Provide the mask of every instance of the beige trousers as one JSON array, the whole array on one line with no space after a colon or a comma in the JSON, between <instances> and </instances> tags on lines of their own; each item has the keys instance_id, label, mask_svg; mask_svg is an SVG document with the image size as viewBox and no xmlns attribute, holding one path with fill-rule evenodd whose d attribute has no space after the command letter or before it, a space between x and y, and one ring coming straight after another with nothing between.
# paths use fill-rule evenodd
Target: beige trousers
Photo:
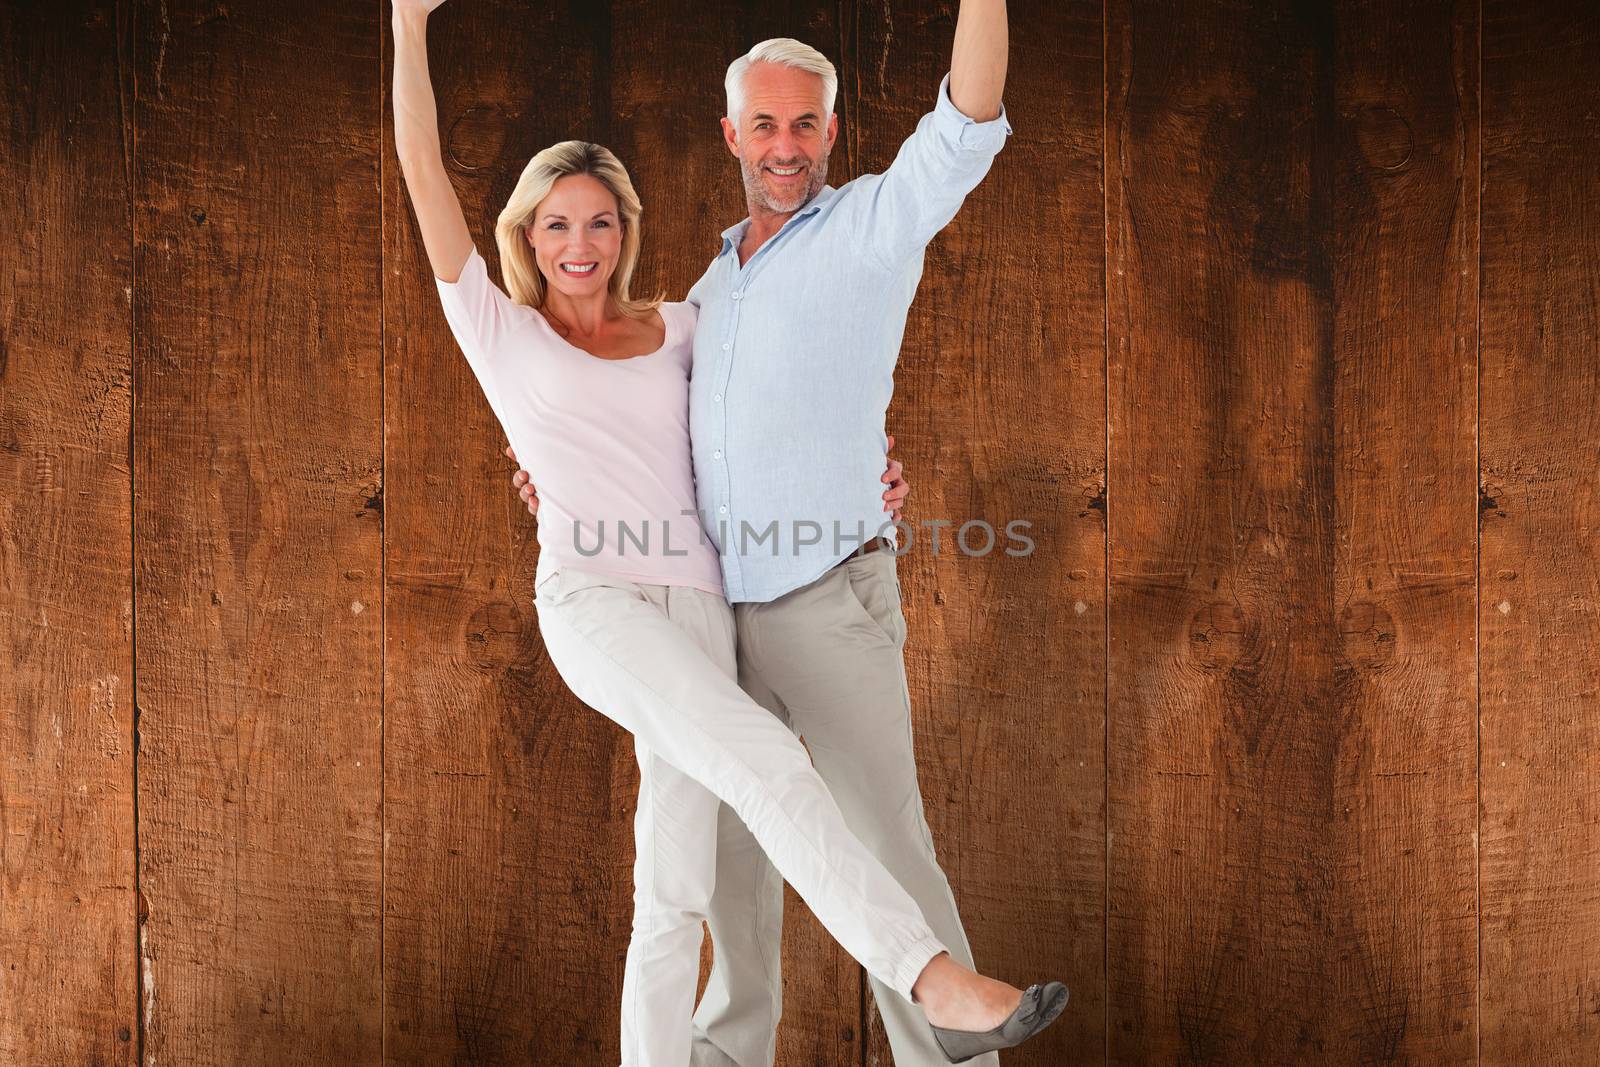
<instances>
[{"instance_id":1,"label":"beige trousers","mask_svg":"<svg viewBox=\"0 0 1600 1067\"><path fill-rule=\"evenodd\" d=\"M833 568L818 579L771 602L734 604L740 686L806 741L816 768L839 806L849 827L913 898L934 933L958 962L974 966L952 890L938 863L917 780L909 697L902 656L907 631L901 609L896 556L882 548ZM774 1033L781 1010L782 881L733 810L720 809L715 885L708 920L713 942L713 971L695 1017L694 1067L769 1067L775 1061ZM869 970L869 983L898 1067L946 1067L920 1010ZM968 1060L968 1067L999 1067L996 1052Z\"/></svg>"}]
</instances>

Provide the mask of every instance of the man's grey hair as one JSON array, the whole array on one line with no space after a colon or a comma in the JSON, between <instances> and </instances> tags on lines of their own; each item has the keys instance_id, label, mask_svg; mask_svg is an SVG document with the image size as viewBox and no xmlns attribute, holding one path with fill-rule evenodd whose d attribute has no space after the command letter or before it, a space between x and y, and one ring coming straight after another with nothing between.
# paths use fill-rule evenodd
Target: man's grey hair
<instances>
[{"instance_id":1,"label":"man's grey hair","mask_svg":"<svg viewBox=\"0 0 1600 1067\"><path fill-rule=\"evenodd\" d=\"M838 79L834 65L820 52L805 43L792 38L772 38L760 42L730 64L725 79L727 103L727 116L737 129L740 123L745 101L744 78L751 64L757 62L771 62L819 74L823 82L823 125L831 117L836 96Z\"/></svg>"}]
</instances>

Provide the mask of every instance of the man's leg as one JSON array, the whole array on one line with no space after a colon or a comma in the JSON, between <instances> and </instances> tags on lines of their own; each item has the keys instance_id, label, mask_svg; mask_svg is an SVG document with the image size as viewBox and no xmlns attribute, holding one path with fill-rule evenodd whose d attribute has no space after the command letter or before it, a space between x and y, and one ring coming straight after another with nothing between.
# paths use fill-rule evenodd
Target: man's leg
<instances>
[{"instance_id":1,"label":"man's leg","mask_svg":"<svg viewBox=\"0 0 1600 1067\"><path fill-rule=\"evenodd\" d=\"M691 1067L771 1067L775 1059L776 1033L782 1006L781 950L785 883L741 819L728 804L719 805L715 885L707 913L713 948L713 964L702 999L694 1014ZM740 671L740 687L787 725L788 715L777 698L756 680L749 679Z\"/></svg>"},{"instance_id":2,"label":"man's leg","mask_svg":"<svg viewBox=\"0 0 1600 1067\"><path fill-rule=\"evenodd\" d=\"M971 968L973 961L949 882L938 864L916 776L909 698L902 657L905 634L893 553L882 549L834 568L810 584L765 604L736 604L741 679L753 674L781 700L852 830L914 899L930 926L957 961ZM897 1067L941 1067L948 1062L936 1046L921 1010L868 976ZM998 1067L998 1054L989 1053L969 1061L974 1067Z\"/></svg>"}]
</instances>

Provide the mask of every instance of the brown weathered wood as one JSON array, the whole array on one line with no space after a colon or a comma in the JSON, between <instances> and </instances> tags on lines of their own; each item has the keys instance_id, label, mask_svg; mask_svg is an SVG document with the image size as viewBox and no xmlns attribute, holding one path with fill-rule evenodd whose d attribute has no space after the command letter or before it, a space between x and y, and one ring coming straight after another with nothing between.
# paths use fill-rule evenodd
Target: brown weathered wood
<instances>
[{"instance_id":1,"label":"brown weathered wood","mask_svg":"<svg viewBox=\"0 0 1600 1067\"><path fill-rule=\"evenodd\" d=\"M1109 982L1111 1062L1456 1062L1474 1055L1472 526L1464 505L1471 488L1476 39L1472 12L1441 3L1400 8L1178 5L1155 8L1118 3L1109 8L1107 122L1111 425L1110 890Z\"/></svg>"},{"instance_id":2,"label":"brown weathered wood","mask_svg":"<svg viewBox=\"0 0 1600 1067\"><path fill-rule=\"evenodd\" d=\"M1600 204L1600 30L1592 4L1560 0L1532 5L1492 1L1483 4L1482 345L1479 400L1480 498L1482 1033L1482 1063L1576 1065L1600 1061L1600 730L1600 621L1596 614L1600 512L1600 311L1597 307L1596 206Z\"/></svg>"},{"instance_id":3,"label":"brown weathered wood","mask_svg":"<svg viewBox=\"0 0 1600 1067\"><path fill-rule=\"evenodd\" d=\"M131 205L127 134L129 11L113 2L6 6L0 10L0 142L0 231L8 260L0 276L0 1063L46 1067L135 1063L138 1049L132 590L128 448L132 267L128 247Z\"/></svg>"},{"instance_id":4,"label":"brown weathered wood","mask_svg":"<svg viewBox=\"0 0 1600 1067\"><path fill-rule=\"evenodd\" d=\"M1600 42L1587 4L1475 4L1110 4L1014 1L1007 106L1017 132L926 261L888 422L915 490L907 519L1031 520L1032 557L930 555L925 539L900 563L926 811L982 968L1017 982L1060 973L1074 988L1063 1023L1004 1063L1590 1063L1600 1057L1600 840L1596 812L1595 442L1600 439L1594 256ZM392 153L388 5L13 4L2 13L0 227L12 256L0 294L0 1063L615 1063L637 779L630 737L575 701L546 661L531 606L535 527L510 489L501 433L446 328ZM498 278L492 221L532 152L567 136L599 139L629 163L648 210L640 287L680 299L744 207L736 168L717 136L725 63L764 36L799 36L839 63L842 130L830 181L886 166L947 68L957 4L647 0L545 5L456 0L433 17L433 69L451 168L475 237ZM861 971L788 890L780 1067L891 1062Z\"/></svg>"},{"instance_id":5,"label":"brown weathered wood","mask_svg":"<svg viewBox=\"0 0 1600 1067\"><path fill-rule=\"evenodd\" d=\"M135 12L137 93L133 108L135 385L133 437L136 655L139 717L138 832L145 1062L160 1064L378 1063L380 1059L382 428L378 166L378 41L368 4L142 3Z\"/></svg>"},{"instance_id":6,"label":"brown weathered wood","mask_svg":"<svg viewBox=\"0 0 1600 1067\"><path fill-rule=\"evenodd\" d=\"M1334 1063L1465 1063L1475 1058L1477 1042L1477 819L1475 405L1478 329L1478 21L1476 4L1435 0L1397 8L1351 3L1335 4L1334 138L1311 159L1332 163L1333 396L1335 613L1334 672L1326 700L1338 738L1330 836L1342 863L1328 949L1338 1031L1320 1056Z\"/></svg>"},{"instance_id":7,"label":"brown weathered wood","mask_svg":"<svg viewBox=\"0 0 1600 1067\"><path fill-rule=\"evenodd\" d=\"M1059 1064L1103 1048L1104 870L1104 548L1103 237L1099 155L1102 89L1100 4L1013 4L1005 105L1014 131L990 171L925 255L922 282L908 321L888 423L913 489L910 551L899 560L908 630L906 654L925 811L979 969L1022 985L1047 976L1066 979L1073 994L1068 1016L1047 1035L1004 1055L1008 1064ZM955 25L953 4L916 15L875 2L851 7L843 75L843 134L858 170L882 171L932 103L949 65ZM994 548L981 556L960 551L961 526L978 520L997 531ZM890 1064L893 1058L875 1006L868 997L869 1063ZM1030 556L1009 557L1006 525L1017 519L1034 543ZM935 555L929 521L948 520ZM974 551L986 543L979 527L964 533Z\"/></svg>"}]
</instances>

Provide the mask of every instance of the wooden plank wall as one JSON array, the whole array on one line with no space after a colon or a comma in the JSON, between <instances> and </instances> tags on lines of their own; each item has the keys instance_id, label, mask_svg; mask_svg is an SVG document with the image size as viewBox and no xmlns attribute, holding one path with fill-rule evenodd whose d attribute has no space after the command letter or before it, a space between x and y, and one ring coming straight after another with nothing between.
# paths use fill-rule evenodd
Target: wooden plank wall
<instances>
[{"instance_id":1,"label":"wooden plank wall","mask_svg":"<svg viewBox=\"0 0 1600 1067\"><path fill-rule=\"evenodd\" d=\"M262 1061L279 1049L315 1049L323 1062L359 1062L381 1043L384 739L383 668L384 466L378 106L373 90L379 52L368 11L296 4L292 18L270 4L141 6L132 11L135 96L131 116L134 281L132 462L134 647L137 755L140 1034L144 1063L226 1064Z\"/></svg>"},{"instance_id":2,"label":"wooden plank wall","mask_svg":"<svg viewBox=\"0 0 1600 1067\"><path fill-rule=\"evenodd\" d=\"M1167 5L1157 14L1120 2L1108 15L1107 173L1110 454L1109 1061L1120 1063L1461 1063L1475 1056L1474 370L1476 347L1476 12L1453 5Z\"/></svg>"},{"instance_id":3,"label":"wooden plank wall","mask_svg":"<svg viewBox=\"0 0 1600 1067\"><path fill-rule=\"evenodd\" d=\"M132 497L128 433L133 400L130 334L133 275L130 143L126 141L131 47L125 11L97 2L66 11L14 5L0 6L0 106L5 134L0 160L0 236L11 263L0 274L0 1064L133 1063L138 1039L137 939Z\"/></svg>"},{"instance_id":4,"label":"wooden plank wall","mask_svg":"<svg viewBox=\"0 0 1600 1067\"><path fill-rule=\"evenodd\" d=\"M914 488L908 519L1032 521L1033 556L915 552L901 561L918 753L930 823L981 966L1020 983L1054 972L1074 986L1067 1018L1005 1063L1591 1063L1600 1061L1600 540L1600 270L1600 30L1581 0L1372 3L1014 0L1008 111L1016 132L955 223L931 245L888 420ZM500 432L446 329L392 153L388 7L377 3L84 0L0 8L0 232L13 256L0 296L0 1064L615 1063L622 960L630 924L634 762L628 737L572 699L546 661L530 606L535 528L510 489ZM743 207L736 168L716 137L724 64L764 36L800 36L841 64L833 183L883 167L932 100L954 33L955 0L452 2L432 18L430 53L448 161L480 249L494 265L493 219L531 153L567 136L601 140L629 162L647 208L643 280L680 298ZM788 890L781 1067L892 1063L866 982Z\"/></svg>"},{"instance_id":5,"label":"wooden plank wall","mask_svg":"<svg viewBox=\"0 0 1600 1067\"><path fill-rule=\"evenodd\" d=\"M1479 684L1481 832L1481 1044L1484 1062L1576 1065L1600 1060L1600 735L1600 310L1595 299L1600 287L1600 77L1600 22L1592 5L1536 5L1486 0L1483 6L1482 198L1480 396Z\"/></svg>"}]
</instances>

